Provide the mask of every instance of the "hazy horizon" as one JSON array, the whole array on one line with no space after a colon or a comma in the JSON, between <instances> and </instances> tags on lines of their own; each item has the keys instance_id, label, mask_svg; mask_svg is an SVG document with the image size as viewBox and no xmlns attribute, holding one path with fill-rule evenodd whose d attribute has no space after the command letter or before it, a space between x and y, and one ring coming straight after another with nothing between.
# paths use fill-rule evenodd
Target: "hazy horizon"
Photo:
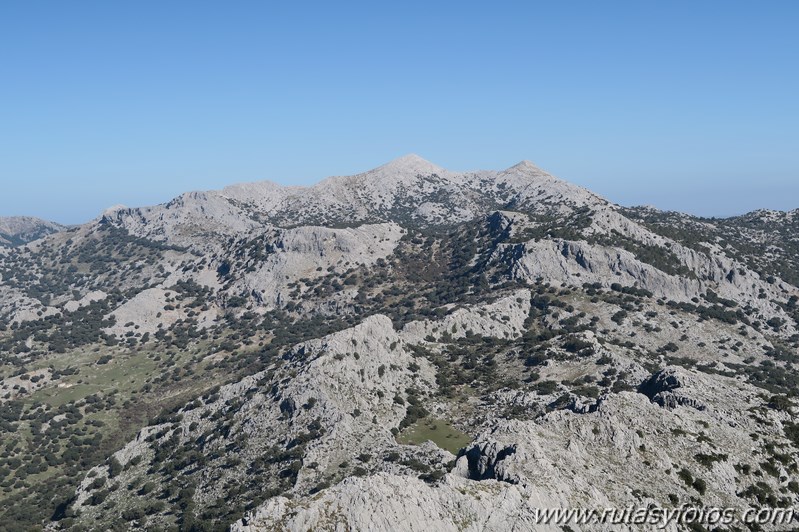
<instances>
[{"instance_id":1,"label":"hazy horizon","mask_svg":"<svg viewBox=\"0 0 799 532\"><path fill-rule=\"evenodd\" d=\"M69 224L88 221L113 204L140 206L162 203L185 191L217 189L233 183L270 180L283 184L310 184L328 176L361 173L411 151L452 170L501 169L527 158L551 173L623 205L644 204L706 216L728 216L762 208L789 210L799 207L799 70L798 4L792 2L703 4L685 3L640 3L628 1L609 5L581 1L570 5L446 3L405 3L397 6L320 4L296 6L243 2L234 5L188 2L120 4L17 3L0 6L0 50L6 82L0 86L0 173L3 185L0 216L31 215Z\"/></svg>"},{"instance_id":2,"label":"hazy horizon","mask_svg":"<svg viewBox=\"0 0 799 532\"><path fill-rule=\"evenodd\" d=\"M31 216L69 226L86 223L100 215L107 209L115 206L122 205L133 208L152 206L168 202L182 193L209 190L219 190L229 185L262 181L271 181L284 186L298 185L303 186L312 186L330 177L342 175L353 175L365 172L375 167L346 173L337 173L313 179L299 179L284 181L277 179L268 179L253 181L238 181L222 182L217 186L206 188L189 188L171 195L161 195L160 199L153 194L153 201L142 203L130 203L123 201L118 201L101 206L94 212L84 219L62 220L42 214L23 212L0 213L0 217L17 216ZM799 201L793 207L789 205L793 200L792 196L785 200L786 207L757 206L753 208L734 212L718 212L714 213L702 212L701 208L693 210L689 208L672 208L652 202L641 201L624 203L601 193L597 190L588 188L593 192L616 204L628 207L634 207L641 206L652 207L665 211L677 211L696 216L710 218L714 217L723 218L741 215L755 210L766 209L789 211L799 208ZM455 171L504 170L524 159L520 160L502 167L494 168L444 168ZM718 194L719 191L705 191L687 199L694 201L697 206L702 202L706 194ZM678 190L673 192L671 202L682 195L684 191ZM558 177L561 177L545 168L542 169ZM683 204L690 205L683 196ZM425 158L436 165L437 161ZM582 186L586 186L576 181L571 181ZM655 201L662 199L660 195Z\"/></svg>"}]
</instances>

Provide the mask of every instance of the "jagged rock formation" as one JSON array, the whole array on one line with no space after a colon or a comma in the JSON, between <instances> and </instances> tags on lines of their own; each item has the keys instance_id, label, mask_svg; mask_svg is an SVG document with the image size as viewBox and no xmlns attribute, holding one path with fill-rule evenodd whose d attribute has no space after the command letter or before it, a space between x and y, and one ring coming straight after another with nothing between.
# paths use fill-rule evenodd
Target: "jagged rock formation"
<instances>
[{"instance_id":1,"label":"jagged rock formation","mask_svg":"<svg viewBox=\"0 0 799 532\"><path fill-rule=\"evenodd\" d=\"M792 506L799 502L799 424L795 423L799 351L799 303L796 213L761 212L726 220L708 220L643 208L624 209L524 162L503 171L452 172L411 155L363 174L330 178L312 187L285 187L265 182L185 194L166 204L145 208L112 207L91 222L14 247L0 244L0 421L5 453L0 459L0 529L21 530L46 524L52 530L309 530L562 530L535 522L537 510L564 507ZM642 530L646 527L594 523L590 527L567 524L572 530Z\"/></svg>"},{"instance_id":2,"label":"jagged rock formation","mask_svg":"<svg viewBox=\"0 0 799 532\"><path fill-rule=\"evenodd\" d=\"M648 397L655 403L663 407L672 409L678 406L687 406L695 408L698 410L705 410L705 405L693 398L682 393L686 386L685 380L686 378L682 371L677 368L667 368L656 373L649 379L640 385L639 391Z\"/></svg>"}]
</instances>

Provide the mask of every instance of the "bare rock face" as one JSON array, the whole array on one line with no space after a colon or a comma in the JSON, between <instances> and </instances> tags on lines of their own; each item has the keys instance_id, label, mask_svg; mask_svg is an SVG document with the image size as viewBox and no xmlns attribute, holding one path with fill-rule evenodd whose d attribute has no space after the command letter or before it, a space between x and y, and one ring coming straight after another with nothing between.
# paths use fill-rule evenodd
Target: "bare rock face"
<instances>
[{"instance_id":1,"label":"bare rock face","mask_svg":"<svg viewBox=\"0 0 799 532\"><path fill-rule=\"evenodd\" d=\"M456 465L457 472L466 478L479 481L490 479L516 484L520 480L509 475L505 468L505 459L516 453L517 449L515 445L504 446L494 441L489 440L472 446L467 449Z\"/></svg>"},{"instance_id":2,"label":"bare rock face","mask_svg":"<svg viewBox=\"0 0 799 532\"><path fill-rule=\"evenodd\" d=\"M405 232L398 224L386 223L336 229L321 227L302 227L277 231L276 236L265 241L268 251L264 258L256 263L236 281L230 285L229 290L234 293L256 294L260 305L267 309L280 307L297 296L291 296L289 286L302 279L317 279L336 271L342 273L349 269L362 266L369 267L379 260L385 259L391 255Z\"/></svg>"},{"instance_id":3,"label":"bare rock face","mask_svg":"<svg viewBox=\"0 0 799 532\"><path fill-rule=\"evenodd\" d=\"M233 525L231 530L238 532L264 532L270 530L302 531L311 530L404 530L416 532L437 531L469 531L538 530L529 513L525 511L526 497L520 489L491 481L473 483L454 477L447 477L446 481L434 487L416 479L382 473L366 478L351 478L313 499L296 501L280 497L271 500L252 515Z\"/></svg>"},{"instance_id":4,"label":"bare rock face","mask_svg":"<svg viewBox=\"0 0 799 532\"><path fill-rule=\"evenodd\" d=\"M677 368L667 368L656 373L649 379L640 385L639 391L661 406L672 409L678 406L687 406L701 410L707 408L697 399L684 395L686 385L685 381L686 377L684 372Z\"/></svg>"},{"instance_id":5,"label":"bare rock face","mask_svg":"<svg viewBox=\"0 0 799 532\"><path fill-rule=\"evenodd\" d=\"M517 338L524 329L524 323L528 316L530 307L530 292L526 290L520 290L495 302L477 307L457 309L441 320L429 320L413 322L405 326L402 331L402 336L411 343L420 343L428 340L439 341L444 337L452 339L458 339L463 338L470 334L481 336L501 338Z\"/></svg>"},{"instance_id":6,"label":"bare rock face","mask_svg":"<svg viewBox=\"0 0 799 532\"><path fill-rule=\"evenodd\" d=\"M216 193L206 192L191 192L182 195L165 204L147 208L131 208L120 206L109 209L98 218L97 223L118 226L135 235L157 241L166 241L177 245L190 246L205 252L213 252L223 240L238 234L246 234L264 226L251 218L245 209Z\"/></svg>"},{"instance_id":7,"label":"bare rock face","mask_svg":"<svg viewBox=\"0 0 799 532\"><path fill-rule=\"evenodd\" d=\"M787 299L793 291L765 281L742 265L722 257L711 258L683 248L675 243L670 243L669 250L675 263L685 270L686 274L669 272L641 260L632 252L614 247L582 241L551 240L528 241L522 244L503 244L496 252L496 260L510 262L514 276L530 281L538 278L553 279L579 286L585 283L597 283L607 286L616 283L629 287L638 287L652 292L655 296L681 302L687 302L700 297L710 289L728 299L750 301L768 314L784 316L783 308L772 303L772 299Z\"/></svg>"}]
</instances>

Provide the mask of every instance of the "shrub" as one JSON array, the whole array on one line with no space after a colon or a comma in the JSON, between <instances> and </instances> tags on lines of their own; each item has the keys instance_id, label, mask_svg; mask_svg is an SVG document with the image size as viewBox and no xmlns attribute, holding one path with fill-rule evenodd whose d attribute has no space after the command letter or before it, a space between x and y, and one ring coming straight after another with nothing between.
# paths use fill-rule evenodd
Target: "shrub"
<instances>
[{"instance_id":1,"label":"shrub","mask_svg":"<svg viewBox=\"0 0 799 532\"><path fill-rule=\"evenodd\" d=\"M550 380L545 380L536 384L535 388L538 393L542 395L552 394L557 388L558 386L557 382Z\"/></svg>"},{"instance_id":2,"label":"shrub","mask_svg":"<svg viewBox=\"0 0 799 532\"><path fill-rule=\"evenodd\" d=\"M683 468L678 471L677 475L685 484L690 486L693 482L693 475L687 469Z\"/></svg>"},{"instance_id":3,"label":"shrub","mask_svg":"<svg viewBox=\"0 0 799 532\"><path fill-rule=\"evenodd\" d=\"M696 478L698 479L695 479L692 485L700 495L704 495L706 491L707 486L705 481L702 479Z\"/></svg>"},{"instance_id":4,"label":"shrub","mask_svg":"<svg viewBox=\"0 0 799 532\"><path fill-rule=\"evenodd\" d=\"M621 310L617 312L611 317L611 320L620 325L622 325L625 319L628 315L628 314L625 310Z\"/></svg>"}]
</instances>

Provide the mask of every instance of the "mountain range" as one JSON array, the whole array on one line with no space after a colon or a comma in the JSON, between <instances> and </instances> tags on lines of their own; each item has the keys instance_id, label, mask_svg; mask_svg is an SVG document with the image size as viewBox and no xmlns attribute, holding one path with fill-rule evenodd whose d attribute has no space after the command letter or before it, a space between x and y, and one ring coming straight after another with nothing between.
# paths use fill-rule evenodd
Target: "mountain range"
<instances>
[{"instance_id":1,"label":"mountain range","mask_svg":"<svg viewBox=\"0 0 799 532\"><path fill-rule=\"evenodd\" d=\"M219 191L189 192L161 205L140 208L112 207L87 224L68 228L31 219L0 219L0 530L104 530L621 530L612 524L554 526L536 522L536 509L578 507L793 507L799 499L799 427L795 399L799 386L799 212L758 211L731 219L702 218L650 208L625 208L550 175L526 160L503 171L452 172L411 154L363 174L329 178L311 187L285 187L269 182L234 185ZM669 523L664 530L712 530L710 526Z\"/></svg>"}]
</instances>

